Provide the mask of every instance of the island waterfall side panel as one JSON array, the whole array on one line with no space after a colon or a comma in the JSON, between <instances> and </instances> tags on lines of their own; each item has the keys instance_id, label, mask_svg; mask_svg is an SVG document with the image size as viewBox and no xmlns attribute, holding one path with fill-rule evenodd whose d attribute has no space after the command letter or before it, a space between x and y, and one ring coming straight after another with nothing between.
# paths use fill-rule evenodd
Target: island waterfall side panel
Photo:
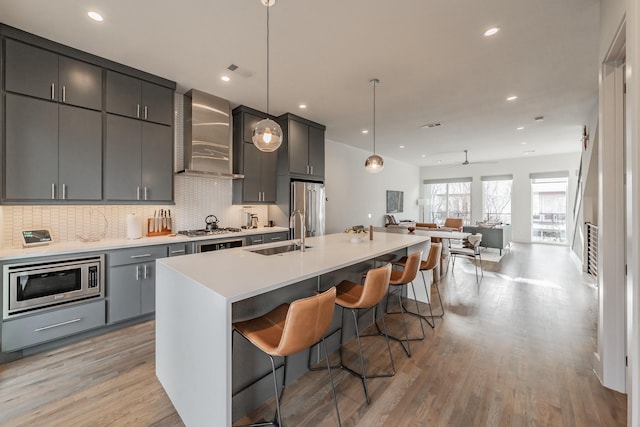
<instances>
[{"instance_id":1,"label":"island waterfall side panel","mask_svg":"<svg viewBox=\"0 0 640 427\"><path fill-rule=\"evenodd\" d=\"M184 423L190 427L212 426L212 416L216 415L214 425L231 426L231 344L231 311L225 299L161 263L156 263L157 272L156 285L156 374Z\"/></svg>"}]
</instances>

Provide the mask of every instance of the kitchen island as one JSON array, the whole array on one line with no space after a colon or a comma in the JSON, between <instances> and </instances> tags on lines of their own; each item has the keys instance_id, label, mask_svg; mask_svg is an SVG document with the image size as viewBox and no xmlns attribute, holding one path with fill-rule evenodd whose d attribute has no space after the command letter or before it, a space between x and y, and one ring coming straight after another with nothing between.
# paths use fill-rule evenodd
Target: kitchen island
<instances>
[{"instance_id":1,"label":"kitchen island","mask_svg":"<svg viewBox=\"0 0 640 427\"><path fill-rule=\"evenodd\" d=\"M156 374L186 426L231 425L233 420L232 401L233 385L232 376L240 372L243 367L233 366L232 345L232 322L258 316L284 302L311 295L315 289L324 289L337 283L336 274L390 253L407 253L423 249L430 239L425 236L376 232L373 239L352 243L349 235L342 233L309 238L306 243L309 247L304 253L299 251L269 256L253 253L255 249L282 245L282 243L191 255L157 260L156 295ZM244 366L245 371L253 369L253 362Z\"/></svg>"}]
</instances>

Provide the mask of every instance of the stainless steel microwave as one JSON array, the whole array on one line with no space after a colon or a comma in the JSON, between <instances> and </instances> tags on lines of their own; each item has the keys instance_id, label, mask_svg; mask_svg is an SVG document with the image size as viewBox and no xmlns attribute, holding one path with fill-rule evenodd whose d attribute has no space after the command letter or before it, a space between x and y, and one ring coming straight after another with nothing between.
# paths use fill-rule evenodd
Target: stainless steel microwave
<instances>
[{"instance_id":1,"label":"stainless steel microwave","mask_svg":"<svg viewBox=\"0 0 640 427\"><path fill-rule=\"evenodd\" d=\"M6 319L21 313L31 312L55 305L59 305L85 299L104 296L104 255L72 259L59 259L54 261L13 264L8 264L3 267L4 297L3 317Z\"/></svg>"}]
</instances>

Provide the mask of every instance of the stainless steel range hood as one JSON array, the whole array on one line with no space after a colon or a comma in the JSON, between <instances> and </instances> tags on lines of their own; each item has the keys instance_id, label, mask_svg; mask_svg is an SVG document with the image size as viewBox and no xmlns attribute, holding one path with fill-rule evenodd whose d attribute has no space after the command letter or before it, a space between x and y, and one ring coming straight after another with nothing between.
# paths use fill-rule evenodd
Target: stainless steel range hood
<instances>
[{"instance_id":1,"label":"stainless steel range hood","mask_svg":"<svg viewBox=\"0 0 640 427\"><path fill-rule=\"evenodd\" d=\"M220 178L243 178L243 175L232 173L231 115L229 101L197 90L193 89L184 94L184 169L178 173L189 175L200 176L208 176Z\"/></svg>"}]
</instances>

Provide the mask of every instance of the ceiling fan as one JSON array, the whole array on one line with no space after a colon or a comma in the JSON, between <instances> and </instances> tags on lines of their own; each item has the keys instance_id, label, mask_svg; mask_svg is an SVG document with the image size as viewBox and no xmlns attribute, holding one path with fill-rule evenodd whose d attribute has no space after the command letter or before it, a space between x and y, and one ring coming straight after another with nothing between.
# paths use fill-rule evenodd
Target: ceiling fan
<instances>
[{"instance_id":1,"label":"ceiling fan","mask_svg":"<svg viewBox=\"0 0 640 427\"><path fill-rule=\"evenodd\" d=\"M494 161L488 161L470 162L468 159L468 150L464 148L465 160L460 164L463 165L463 166L471 164L488 164L497 163Z\"/></svg>"}]
</instances>

